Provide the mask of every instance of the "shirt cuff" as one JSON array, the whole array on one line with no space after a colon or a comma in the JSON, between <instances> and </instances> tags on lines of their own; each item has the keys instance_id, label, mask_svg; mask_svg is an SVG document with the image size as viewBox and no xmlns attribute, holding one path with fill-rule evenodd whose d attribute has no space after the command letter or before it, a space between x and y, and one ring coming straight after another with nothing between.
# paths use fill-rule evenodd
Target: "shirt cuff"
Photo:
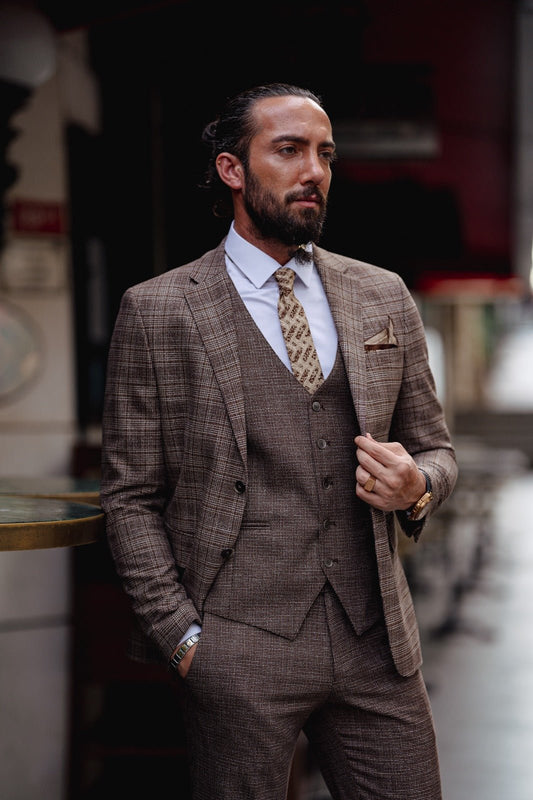
<instances>
[{"instance_id":1,"label":"shirt cuff","mask_svg":"<svg viewBox=\"0 0 533 800\"><path fill-rule=\"evenodd\" d=\"M196 623L192 623L189 627L182 638L179 640L178 647L191 636L195 634L200 634L202 629L200 625Z\"/></svg>"}]
</instances>

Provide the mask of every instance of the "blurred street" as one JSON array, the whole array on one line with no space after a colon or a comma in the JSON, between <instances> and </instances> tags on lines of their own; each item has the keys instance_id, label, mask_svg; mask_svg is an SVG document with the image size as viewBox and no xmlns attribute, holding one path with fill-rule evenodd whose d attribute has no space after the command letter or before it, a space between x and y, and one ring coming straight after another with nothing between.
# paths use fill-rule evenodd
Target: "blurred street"
<instances>
[{"instance_id":1,"label":"blurred street","mask_svg":"<svg viewBox=\"0 0 533 800\"><path fill-rule=\"evenodd\" d=\"M416 585L414 596L423 638L424 672L433 707L440 753L444 800L531 800L533 784L533 541L533 472L526 470L506 477L484 500L480 492L476 501L491 500L478 528L471 507L448 528L446 542L435 529L413 555L412 578ZM306 800L326 800L330 797L319 776L314 773L308 778ZM450 570L460 576L455 592L450 591Z\"/></svg>"}]
</instances>

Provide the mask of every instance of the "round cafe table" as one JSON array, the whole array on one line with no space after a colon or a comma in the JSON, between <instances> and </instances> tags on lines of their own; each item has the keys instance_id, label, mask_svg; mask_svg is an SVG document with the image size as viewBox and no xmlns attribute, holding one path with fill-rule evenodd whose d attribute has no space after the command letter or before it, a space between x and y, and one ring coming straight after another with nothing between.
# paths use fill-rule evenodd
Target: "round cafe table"
<instances>
[{"instance_id":1,"label":"round cafe table","mask_svg":"<svg viewBox=\"0 0 533 800\"><path fill-rule=\"evenodd\" d=\"M0 495L48 498L61 499L99 505L99 484L98 480L56 476L44 478L36 477L24 477L0 477Z\"/></svg>"},{"instance_id":2,"label":"round cafe table","mask_svg":"<svg viewBox=\"0 0 533 800\"><path fill-rule=\"evenodd\" d=\"M65 489L66 485L52 480L53 486L41 480L38 485L29 479L25 486L25 491L34 493L25 494L23 490L24 481L17 480L18 489L7 480L0 480L0 551L24 550L75 546L95 542L102 538L104 531L104 513L98 505L98 491L93 488L82 493L88 502L78 502L79 493L74 492L66 497L56 495L53 491ZM52 493L44 495L35 493L46 490Z\"/></svg>"}]
</instances>

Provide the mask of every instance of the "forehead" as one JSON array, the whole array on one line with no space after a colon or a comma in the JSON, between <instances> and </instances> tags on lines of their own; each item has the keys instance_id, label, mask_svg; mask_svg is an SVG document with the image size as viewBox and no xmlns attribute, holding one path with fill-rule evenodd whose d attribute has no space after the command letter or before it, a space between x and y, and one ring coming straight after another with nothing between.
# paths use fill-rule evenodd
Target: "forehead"
<instances>
[{"instance_id":1,"label":"forehead","mask_svg":"<svg viewBox=\"0 0 533 800\"><path fill-rule=\"evenodd\" d=\"M295 96L267 97L256 102L253 112L257 126L256 137L272 139L284 136L288 138L295 137L317 140L323 142L332 141L332 130L330 121L326 113L316 102L309 98Z\"/></svg>"}]
</instances>

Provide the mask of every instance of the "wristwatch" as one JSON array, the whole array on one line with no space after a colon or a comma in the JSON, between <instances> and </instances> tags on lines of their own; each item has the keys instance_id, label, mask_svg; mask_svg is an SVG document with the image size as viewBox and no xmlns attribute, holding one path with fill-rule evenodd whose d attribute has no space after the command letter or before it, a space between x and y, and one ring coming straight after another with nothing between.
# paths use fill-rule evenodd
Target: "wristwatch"
<instances>
[{"instance_id":1,"label":"wristwatch","mask_svg":"<svg viewBox=\"0 0 533 800\"><path fill-rule=\"evenodd\" d=\"M433 499L433 495L431 487L431 483L428 475L421 469L426 479L426 489L422 496L418 500L411 508L407 510L407 519L410 521L417 521L423 518L428 513L430 505Z\"/></svg>"},{"instance_id":2,"label":"wristwatch","mask_svg":"<svg viewBox=\"0 0 533 800\"><path fill-rule=\"evenodd\" d=\"M187 652L200 640L200 633L195 633L183 642L174 653L169 662L169 668L175 671L177 671L179 664Z\"/></svg>"}]
</instances>

